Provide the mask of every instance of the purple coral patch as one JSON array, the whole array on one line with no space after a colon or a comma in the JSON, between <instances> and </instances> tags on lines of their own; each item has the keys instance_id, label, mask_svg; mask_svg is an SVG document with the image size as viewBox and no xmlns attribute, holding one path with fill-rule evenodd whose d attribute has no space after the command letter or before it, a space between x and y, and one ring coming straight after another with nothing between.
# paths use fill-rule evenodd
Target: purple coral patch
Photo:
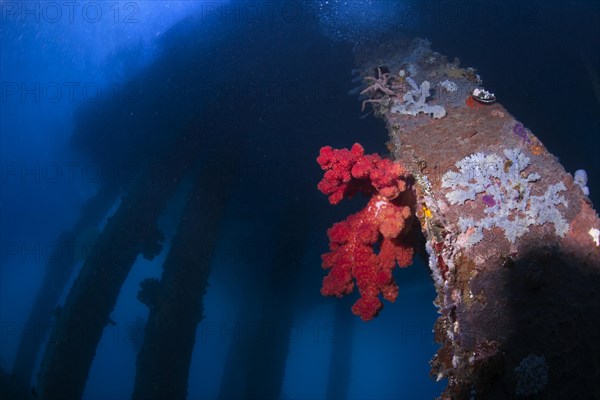
<instances>
[{"instance_id":1,"label":"purple coral patch","mask_svg":"<svg viewBox=\"0 0 600 400\"><path fill-rule=\"evenodd\" d=\"M487 207L491 207L495 205L496 205L496 201L494 199L493 195L492 195L487 194L482 197L483 202L485 203Z\"/></svg>"},{"instance_id":2,"label":"purple coral patch","mask_svg":"<svg viewBox=\"0 0 600 400\"><path fill-rule=\"evenodd\" d=\"M513 133L519 137L525 142L529 143L530 141L525 127L521 123L517 122L513 128Z\"/></svg>"}]
</instances>

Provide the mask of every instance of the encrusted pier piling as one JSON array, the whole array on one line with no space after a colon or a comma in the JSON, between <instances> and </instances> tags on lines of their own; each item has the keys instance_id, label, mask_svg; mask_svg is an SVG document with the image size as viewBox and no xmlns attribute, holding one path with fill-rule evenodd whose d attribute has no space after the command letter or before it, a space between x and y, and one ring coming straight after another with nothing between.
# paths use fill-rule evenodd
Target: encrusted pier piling
<instances>
[{"instance_id":1,"label":"encrusted pier piling","mask_svg":"<svg viewBox=\"0 0 600 400\"><path fill-rule=\"evenodd\" d=\"M390 137L388 145L394 159L402 163L415 178L416 209L426 241L426 253L437 292L436 304L440 315L434 327L435 337L441 346L431 363L434 377L449 380L442 398L600 398L600 288L600 221L586 194L585 184L573 178L535 135L518 121L487 91L475 69L461 67L458 60L448 61L446 57L432 50L426 40L416 39L373 48L363 48L357 54L365 112L369 109L385 121Z\"/></svg>"}]
</instances>

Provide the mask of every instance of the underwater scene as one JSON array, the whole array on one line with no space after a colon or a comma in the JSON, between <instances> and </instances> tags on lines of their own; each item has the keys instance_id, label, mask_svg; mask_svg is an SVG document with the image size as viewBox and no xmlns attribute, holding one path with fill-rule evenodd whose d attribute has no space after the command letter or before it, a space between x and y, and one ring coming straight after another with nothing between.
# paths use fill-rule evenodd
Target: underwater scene
<instances>
[{"instance_id":1,"label":"underwater scene","mask_svg":"<svg viewBox=\"0 0 600 400\"><path fill-rule=\"evenodd\" d=\"M0 400L297 399L415 400L426 399L600 399L600 220L597 211L600 195L600 3L588 1L217 0L1 1L0 41Z\"/></svg>"}]
</instances>

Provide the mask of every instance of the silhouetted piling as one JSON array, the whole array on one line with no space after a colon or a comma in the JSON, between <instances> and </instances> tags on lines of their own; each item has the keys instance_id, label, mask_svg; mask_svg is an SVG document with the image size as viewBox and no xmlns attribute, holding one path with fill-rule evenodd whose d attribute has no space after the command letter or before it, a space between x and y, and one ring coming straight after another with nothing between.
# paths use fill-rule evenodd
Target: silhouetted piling
<instances>
[{"instance_id":1,"label":"silhouetted piling","mask_svg":"<svg viewBox=\"0 0 600 400\"><path fill-rule=\"evenodd\" d=\"M180 181L190 170L205 144L204 139L212 133L209 127L199 124L184 133L174 136L172 143L162 156L149 165L127 195L122 198L121 205L108 222L72 287L51 334L42 362L39 378L39 391L44 399L77 399L82 395L97 345L109 320L109 316L115 305L122 285L138 255L142 254L147 258L151 258L160 252L162 238L156 223L157 218L172 195Z\"/></svg>"},{"instance_id":2,"label":"silhouetted piling","mask_svg":"<svg viewBox=\"0 0 600 400\"><path fill-rule=\"evenodd\" d=\"M149 307L150 311L145 330L144 341L137 359L137 368L133 399L186 399L190 365L195 341L197 325L203 317L203 298L207 289L212 259L218 238L218 232L230 193L237 181L239 173L239 166L235 155L222 151L212 155L206 164L202 166L193 188L188 196L187 204L163 267L164 271L160 280L146 280L138 297Z\"/></svg>"}]
</instances>

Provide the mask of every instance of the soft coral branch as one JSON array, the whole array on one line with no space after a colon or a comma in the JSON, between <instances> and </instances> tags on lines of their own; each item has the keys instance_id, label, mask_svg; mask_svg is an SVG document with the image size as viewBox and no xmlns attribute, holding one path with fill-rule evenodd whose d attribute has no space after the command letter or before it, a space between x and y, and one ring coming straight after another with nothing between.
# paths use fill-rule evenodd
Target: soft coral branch
<instances>
[{"instance_id":1,"label":"soft coral branch","mask_svg":"<svg viewBox=\"0 0 600 400\"><path fill-rule=\"evenodd\" d=\"M329 146L323 147L317 160L322 169L326 171L318 186L319 190L329 196L330 204L337 204L343 199L359 192L372 197L364 209L333 225L328 231L330 251L322 256L324 269L330 269L329 274L324 278L321 294L340 297L351 292L355 281L361 297L352 307L352 312L367 321L375 317L382 307L379 295L392 302L396 300L398 293L398 288L392 276L392 271L396 264L402 267L408 266L412 260L413 249L402 242L401 234L411 214L409 207L400 201L400 194L406 190L406 181L407 173L402 166L387 159L383 159L377 154L365 155L361 145L356 144L350 149L333 149Z\"/></svg>"}]
</instances>

